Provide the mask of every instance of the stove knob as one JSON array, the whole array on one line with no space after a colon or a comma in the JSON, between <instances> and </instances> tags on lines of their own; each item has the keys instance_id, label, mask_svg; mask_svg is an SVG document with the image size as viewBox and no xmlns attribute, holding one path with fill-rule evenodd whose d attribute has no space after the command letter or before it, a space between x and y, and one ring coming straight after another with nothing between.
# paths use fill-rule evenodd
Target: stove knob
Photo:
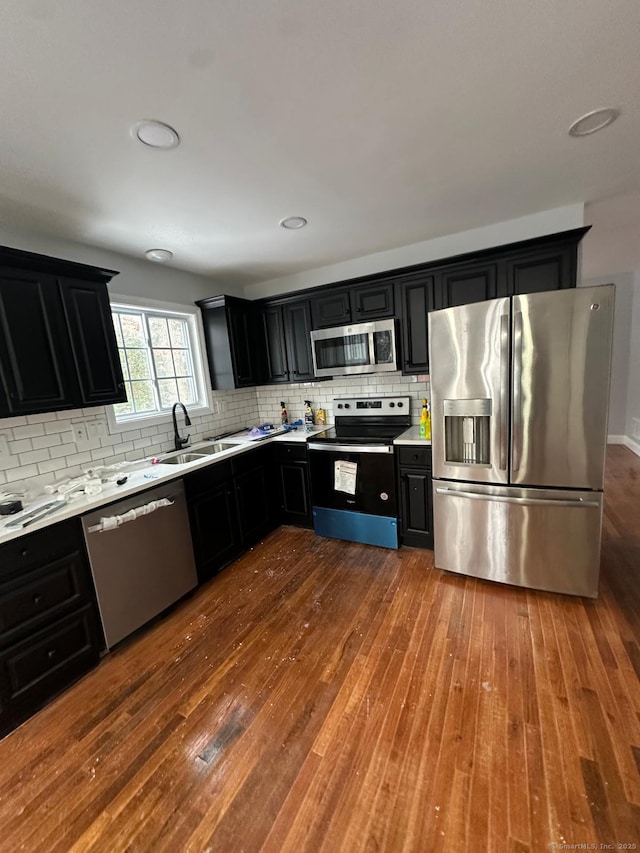
<instances>
[{"instance_id":1,"label":"stove knob","mask_svg":"<svg viewBox=\"0 0 640 853\"><path fill-rule=\"evenodd\" d=\"M389 404L390 408L394 408L395 407L395 403L394 402L390 402Z\"/></svg>"},{"instance_id":2,"label":"stove knob","mask_svg":"<svg viewBox=\"0 0 640 853\"><path fill-rule=\"evenodd\" d=\"M337 406L338 409L342 409L343 408L343 404L339 403Z\"/></svg>"},{"instance_id":3,"label":"stove knob","mask_svg":"<svg viewBox=\"0 0 640 853\"><path fill-rule=\"evenodd\" d=\"M397 404L398 408L402 408L403 407L403 403L402 402L398 402Z\"/></svg>"},{"instance_id":4,"label":"stove knob","mask_svg":"<svg viewBox=\"0 0 640 853\"><path fill-rule=\"evenodd\" d=\"M350 405L350 404L348 403L344 404L344 406L347 410L348 409L350 408Z\"/></svg>"}]
</instances>

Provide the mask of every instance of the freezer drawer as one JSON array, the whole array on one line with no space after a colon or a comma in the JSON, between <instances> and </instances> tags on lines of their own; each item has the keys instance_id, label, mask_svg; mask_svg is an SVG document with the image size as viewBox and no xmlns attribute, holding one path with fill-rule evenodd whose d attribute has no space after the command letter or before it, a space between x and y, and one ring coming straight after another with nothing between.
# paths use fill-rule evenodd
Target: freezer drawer
<instances>
[{"instance_id":1,"label":"freezer drawer","mask_svg":"<svg viewBox=\"0 0 640 853\"><path fill-rule=\"evenodd\" d=\"M530 489L434 481L434 511L435 565L440 568L472 576L535 589L597 598L599 576L603 496L601 492Z\"/></svg>"}]
</instances>

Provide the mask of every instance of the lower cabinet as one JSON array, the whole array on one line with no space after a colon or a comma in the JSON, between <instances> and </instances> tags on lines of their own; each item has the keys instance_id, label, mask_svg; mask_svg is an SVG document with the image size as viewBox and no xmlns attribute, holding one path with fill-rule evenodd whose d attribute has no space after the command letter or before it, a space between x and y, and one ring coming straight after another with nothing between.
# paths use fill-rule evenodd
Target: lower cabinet
<instances>
[{"instance_id":1,"label":"lower cabinet","mask_svg":"<svg viewBox=\"0 0 640 853\"><path fill-rule=\"evenodd\" d=\"M432 462L431 446L398 446L398 468L401 522L400 528L401 544L414 547L433 548Z\"/></svg>"},{"instance_id":2,"label":"lower cabinet","mask_svg":"<svg viewBox=\"0 0 640 853\"><path fill-rule=\"evenodd\" d=\"M274 476L272 447L268 446L249 451L227 461L222 461L184 477L198 577L201 583L212 577L279 524L273 493Z\"/></svg>"},{"instance_id":3,"label":"lower cabinet","mask_svg":"<svg viewBox=\"0 0 640 853\"><path fill-rule=\"evenodd\" d=\"M280 523L309 528L313 528L313 521L311 505L310 483L306 443L278 443L274 445L276 456L276 464L280 493Z\"/></svg>"},{"instance_id":4,"label":"lower cabinet","mask_svg":"<svg viewBox=\"0 0 640 853\"><path fill-rule=\"evenodd\" d=\"M184 478L192 535L195 559L200 582L206 581L239 555L242 549L231 465L230 461L217 463Z\"/></svg>"},{"instance_id":5,"label":"lower cabinet","mask_svg":"<svg viewBox=\"0 0 640 853\"><path fill-rule=\"evenodd\" d=\"M6 544L0 548L0 735L4 734L97 664L104 643L97 613L89 567L79 519L72 519Z\"/></svg>"}]
</instances>

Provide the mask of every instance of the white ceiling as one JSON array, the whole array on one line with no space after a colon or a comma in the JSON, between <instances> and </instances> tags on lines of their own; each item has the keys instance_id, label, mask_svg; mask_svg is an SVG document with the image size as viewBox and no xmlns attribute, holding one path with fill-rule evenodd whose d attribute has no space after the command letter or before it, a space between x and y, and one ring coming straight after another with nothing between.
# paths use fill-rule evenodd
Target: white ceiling
<instances>
[{"instance_id":1,"label":"white ceiling","mask_svg":"<svg viewBox=\"0 0 640 853\"><path fill-rule=\"evenodd\" d=\"M172 248L175 265L241 286L567 204L591 202L640 191L640 50L640 3L636 0L266 0L187 0L177 3L136 0L3 0L0 15L0 221L139 256L150 247ZM183 142L175 151L151 151L135 141L129 130L142 118L156 118L175 126ZM610 128L590 138L571 139L566 128L580 115L603 104L620 107L623 116ZM282 230L277 221L292 214L308 217L309 227L296 233Z\"/></svg>"}]
</instances>

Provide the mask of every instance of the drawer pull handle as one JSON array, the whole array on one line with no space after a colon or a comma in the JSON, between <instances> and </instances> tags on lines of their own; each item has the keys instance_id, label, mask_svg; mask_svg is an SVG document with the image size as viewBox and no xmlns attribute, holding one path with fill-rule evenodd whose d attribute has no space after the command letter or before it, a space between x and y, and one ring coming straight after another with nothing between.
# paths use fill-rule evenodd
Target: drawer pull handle
<instances>
[{"instance_id":1,"label":"drawer pull handle","mask_svg":"<svg viewBox=\"0 0 640 853\"><path fill-rule=\"evenodd\" d=\"M21 551L21 556L23 557L27 557L29 554L29 549L26 548Z\"/></svg>"},{"instance_id":2,"label":"drawer pull handle","mask_svg":"<svg viewBox=\"0 0 640 853\"><path fill-rule=\"evenodd\" d=\"M43 598L41 594L37 594L33 596L33 604L38 605L42 602Z\"/></svg>"},{"instance_id":3,"label":"drawer pull handle","mask_svg":"<svg viewBox=\"0 0 640 853\"><path fill-rule=\"evenodd\" d=\"M52 649L47 652L47 656L49 660L53 660L56 657L57 653L56 649Z\"/></svg>"}]
</instances>

